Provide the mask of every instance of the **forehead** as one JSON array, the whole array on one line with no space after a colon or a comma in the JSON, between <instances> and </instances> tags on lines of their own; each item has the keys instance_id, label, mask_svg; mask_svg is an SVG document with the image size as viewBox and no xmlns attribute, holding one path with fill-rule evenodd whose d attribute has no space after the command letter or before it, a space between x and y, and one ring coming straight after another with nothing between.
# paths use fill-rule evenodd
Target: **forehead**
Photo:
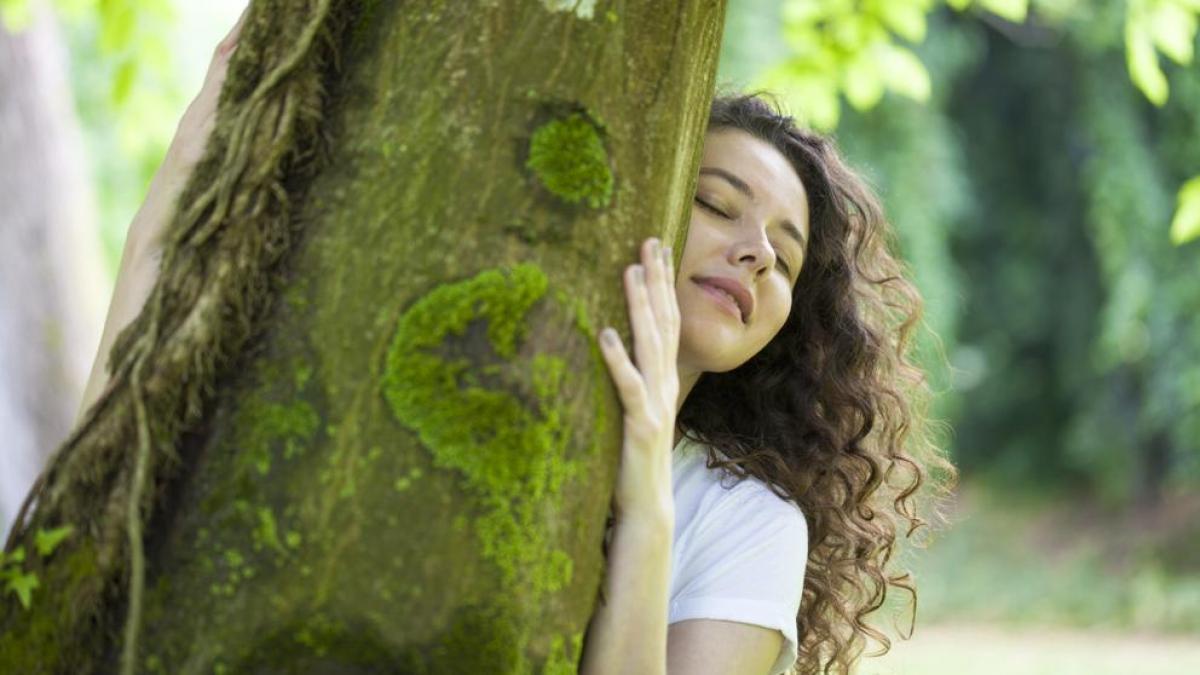
<instances>
[{"instance_id":1,"label":"forehead","mask_svg":"<svg viewBox=\"0 0 1200 675\"><path fill-rule=\"evenodd\" d=\"M723 128L710 131L706 134L700 167L719 167L737 176L750 186L757 201L796 223L807 235L808 229L808 208L807 195L802 182L786 158L770 144L746 132L736 129ZM725 182L720 178L711 176L704 179Z\"/></svg>"}]
</instances>

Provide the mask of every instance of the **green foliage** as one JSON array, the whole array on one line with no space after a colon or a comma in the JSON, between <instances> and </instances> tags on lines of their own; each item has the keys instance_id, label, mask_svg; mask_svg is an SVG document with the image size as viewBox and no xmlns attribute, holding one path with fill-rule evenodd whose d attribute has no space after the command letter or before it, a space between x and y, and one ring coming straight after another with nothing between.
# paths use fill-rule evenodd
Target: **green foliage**
<instances>
[{"instance_id":1,"label":"green foliage","mask_svg":"<svg viewBox=\"0 0 1200 675\"><path fill-rule=\"evenodd\" d=\"M1150 107L1129 83L1126 59L1127 7L1094 2L1041 0L1034 3L948 3L954 10L970 6L995 14L939 12L919 22L895 6L885 21L876 5L865 2L783 2L793 39L813 43L778 66L816 72L803 61L828 43L854 47L833 24L854 22L878 40L928 38L914 49L935 85L926 101L874 91L866 102L835 68L799 87L806 105L822 105L839 124L839 137L851 160L875 183L899 235L902 252L928 305L927 321L941 342L927 336L919 351L938 391L946 392L938 407L955 428L956 454L961 468L1018 485L1089 490L1119 505L1200 480L1200 457L1193 440L1200 434L1200 322L1193 318L1200 299L1194 248L1171 246L1162 234L1178 201L1172 231L1176 243L1200 227L1200 186L1190 180L1200 148L1200 72L1177 68L1166 73L1173 104ZM771 44L733 8L727 28L729 39ZM1177 35L1150 42L1182 59L1191 52L1179 43L1181 34L1196 38L1188 19L1180 19ZM746 73L764 66L730 47L725 72ZM951 372L938 371L939 346L950 356ZM1143 7L1160 22L1171 13L1152 3ZM836 110L841 94L852 104L847 112ZM855 103L874 102L875 108L860 111Z\"/></svg>"},{"instance_id":2,"label":"green foliage","mask_svg":"<svg viewBox=\"0 0 1200 675\"><path fill-rule=\"evenodd\" d=\"M45 557L50 555L61 542L69 536L74 531L74 527L70 525L67 525L49 530L39 529L35 534L35 547L39 556Z\"/></svg>"},{"instance_id":3,"label":"green foliage","mask_svg":"<svg viewBox=\"0 0 1200 675\"><path fill-rule=\"evenodd\" d=\"M923 40L926 32L925 16L934 4L933 0L879 0L823 2L816 0L787 0L782 7L784 27L783 34L790 51L787 59L764 73L754 85L778 91L794 113L818 128L831 129L836 125L839 115L839 95L843 95L855 109L865 110L877 105L886 89L921 101L929 97L931 85L927 71L912 51L896 42L896 35L913 43Z\"/></svg>"},{"instance_id":4,"label":"green foliage","mask_svg":"<svg viewBox=\"0 0 1200 675\"><path fill-rule=\"evenodd\" d=\"M1173 243L1180 245L1200 237L1200 176L1192 178L1180 188L1177 199L1178 205L1171 225L1170 236Z\"/></svg>"},{"instance_id":5,"label":"green foliage","mask_svg":"<svg viewBox=\"0 0 1200 675\"><path fill-rule=\"evenodd\" d=\"M16 596L21 605L26 609L31 608L33 591L42 585L36 573L24 570L27 555L23 546L17 546L10 552L0 551L0 582L5 593ZM40 529L35 532L35 547L37 555L41 558L49 557L60 543L75 530L71 524L49 530Z\"/></svg>"},{"instance_id":6,"label":"green foliage","mask_svg":"<svg viewBox=\"0 0 1200 675\"><path fill-rule=\"evenodd\" d=\"M920 45L928 32L927 15L942 4L942 0L780 0L776 3L757 0L756 10L779 7L787 49L785 54L767 41L766 50L782 54L773 65L760 69L751 86L776 91L791 113L816 129L833 130L841 117L840 101L843 96L854 110L865 111L874 108L889 91L920 102L928 102L933 84L924 62L899 40ZM1169 85L1157 58L1160 52L1182 66L1191 64L1200 13L1200 0L1127 0L1122 33L1129 77L1150 101L1160 106L1167 100ZM1112 13L1108 4L1063 0L1021 0L944 0L945 5L959 12L977 8L1014 24L1024 24L1036 9L1043 28L1062 32L1075 16ZM1191 239L1178 234L1196 222L1198 206L1187 208L1190 192L1180 192L1180 206L1172 227L1172 241L1178 243ZM732 8L730 26L739 31L742 13ZM731 56L744 62L751 58L726 49L722 58ZM1105 24L1085 18L1084 23ZM726 67L739 71L741 64Z\"/></svg>"},{"instance_id":7,"label":"green foliage","mask_svg":"<svg viewBox=\"0 0 1200 675\"><path fill-rule=\"evenodd\" d=\"M783 34L790 51L786 59L763 73L754 86L778 91L793 114L818 129L830 130L837 126L840 115L839 97L843 96L853 109L864 111L876 107L888 91L921 102L929 101L933 84L926 66L911 48L900 43L920 44L927 35L927 15L940 4L939 0L784 0L782 4ZM1023 21L1028 11L1028 0L948 0L947 4L959 10L966 10L976 6L1015 22Z\"/></svg>"},{"instance_id":8,"label":"green foliage","mask_svg":"<svg viewBox=\"0 0 1200 675\"><path fill-rule=\"evenodd\" d=\"M3 588L5 592L16 596L23 607L28 610L31 605L31 598L33 590L37 588L40 583L36 574L25 572L22 568L26 555L23 547L18 546L10 553L0 552L0 579L3 583Z\"/></svg>"},{"instance_id":9,"label":"green foliage","mask_svg":"<svg viewBox=\"0 0 1200 675\"><path fill-rule=\"evenodd\" d=\"M1158 62L1159 51L1180 65L1189 65L1193 57L1193 46L1197 29L1197 17L1200 12L1200 0L1126 0L1126 15L1124 36L1126 49L1126 60L1131 79L1141 92L1154 104L1160 106L1166 102L1169 89L1167 79Z\"/></svg>"}]
</instances>

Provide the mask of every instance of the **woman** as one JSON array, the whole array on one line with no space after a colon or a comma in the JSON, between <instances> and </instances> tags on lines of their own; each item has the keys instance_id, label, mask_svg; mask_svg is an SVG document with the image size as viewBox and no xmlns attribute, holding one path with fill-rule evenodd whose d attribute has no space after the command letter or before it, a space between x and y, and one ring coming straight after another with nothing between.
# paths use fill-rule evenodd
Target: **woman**
<instances>
[{"instance_id":1,"label":"woman","mask_svg":"<svg viewBox=\"0 0 1200 675\"><path fill-rule=\"evenodd\" d=\"M905 360L906 338L917 319L919 300L885 245L886 224L873 198L824 139L802 132L759 98L719 98L713 106L688 235L676 276L669 251L650 239L624 277L634 338L631 357L610 329L600 336L604 355L625 409L623 450L613 501L614 512L604 601L592 619L580 669L586 673L779 673L796 663L802 672L847 671L869 638L888 641L862 619L880 605L888 585L912 590L906 578L884 574L896 540L893 511L913 529L921 523L912 504L926 461L948 466L922 442L915 456L904 449L923 438L913 395L922 393L920 374ZM132 223L99 353L107 355L115 336L140 310L154 282L162 227L213 126L216 102L241 21L218 48L202 91L187 111L143 207ZM97 359L80 409L86 410L104 387L105 372Z\"/></svg>"},{"instance_id":2,"label":"woman","mask_svg":"<svg viewBox=\"0 0 1200 675\"><path fill-rule=\"evenodd\" d=\"M922 435L923 378L905 357L908 335L918 319L920 301L886 246L887 225L874 198L826 140L798 129L759 97L719 97L712 106L689 228L678 276L651 240L625 277L634 341L632 362L620 342L600 340L625 410L625 442L617 481L606 595L589 631L582 672L662 672L663 655L668 673L781 673L795 661L800 672L848 672L868 640L889 641L862 620L882 603L888 585L915 593L907 577L885 574L896 540L894 513L907 522L909 534L922 523L913 504L927 465L954 473Z\"/></svg>"}]
</instances>

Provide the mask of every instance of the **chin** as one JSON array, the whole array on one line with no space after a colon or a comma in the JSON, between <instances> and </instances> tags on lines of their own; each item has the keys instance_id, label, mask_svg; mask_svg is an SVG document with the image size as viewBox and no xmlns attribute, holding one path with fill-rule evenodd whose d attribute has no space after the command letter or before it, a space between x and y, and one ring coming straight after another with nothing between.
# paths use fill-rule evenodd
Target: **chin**
<instances>
[{"instance_id":1,"label":"chin","mask_svg":"<svg viewBox=\"0 0 1200 675\"><path fill-rule=\"evenodd\" d=\"M681 341L679 350L680 360L696 370L702 372L722 373L734 370L748 360L749 356L742 357L728 349L736 343L736 339L745 337L732 335L719 327L707 326L696 326L691 330L685 325L681 331Z\"/></svg>"}]
</instances>

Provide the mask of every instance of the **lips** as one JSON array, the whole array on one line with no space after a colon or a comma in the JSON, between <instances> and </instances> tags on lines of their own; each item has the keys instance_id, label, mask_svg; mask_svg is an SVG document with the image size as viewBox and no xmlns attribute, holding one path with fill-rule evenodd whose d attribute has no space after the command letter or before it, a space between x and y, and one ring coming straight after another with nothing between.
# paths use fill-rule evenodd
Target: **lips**
<instances>
[{"instance_id":1,"label":"lips","mask_svg":"<svg viewBox=\"0 0 1200 675\"><path fill-rule=\"evenodd\" d=\"M722 291L732 297L740 312L743 323L747 322L753 310L754 302L753 298L747 289L738 282L728 277L694 277L693 281L703 286L707 286Z\"/></svg>"}]
</instances>

